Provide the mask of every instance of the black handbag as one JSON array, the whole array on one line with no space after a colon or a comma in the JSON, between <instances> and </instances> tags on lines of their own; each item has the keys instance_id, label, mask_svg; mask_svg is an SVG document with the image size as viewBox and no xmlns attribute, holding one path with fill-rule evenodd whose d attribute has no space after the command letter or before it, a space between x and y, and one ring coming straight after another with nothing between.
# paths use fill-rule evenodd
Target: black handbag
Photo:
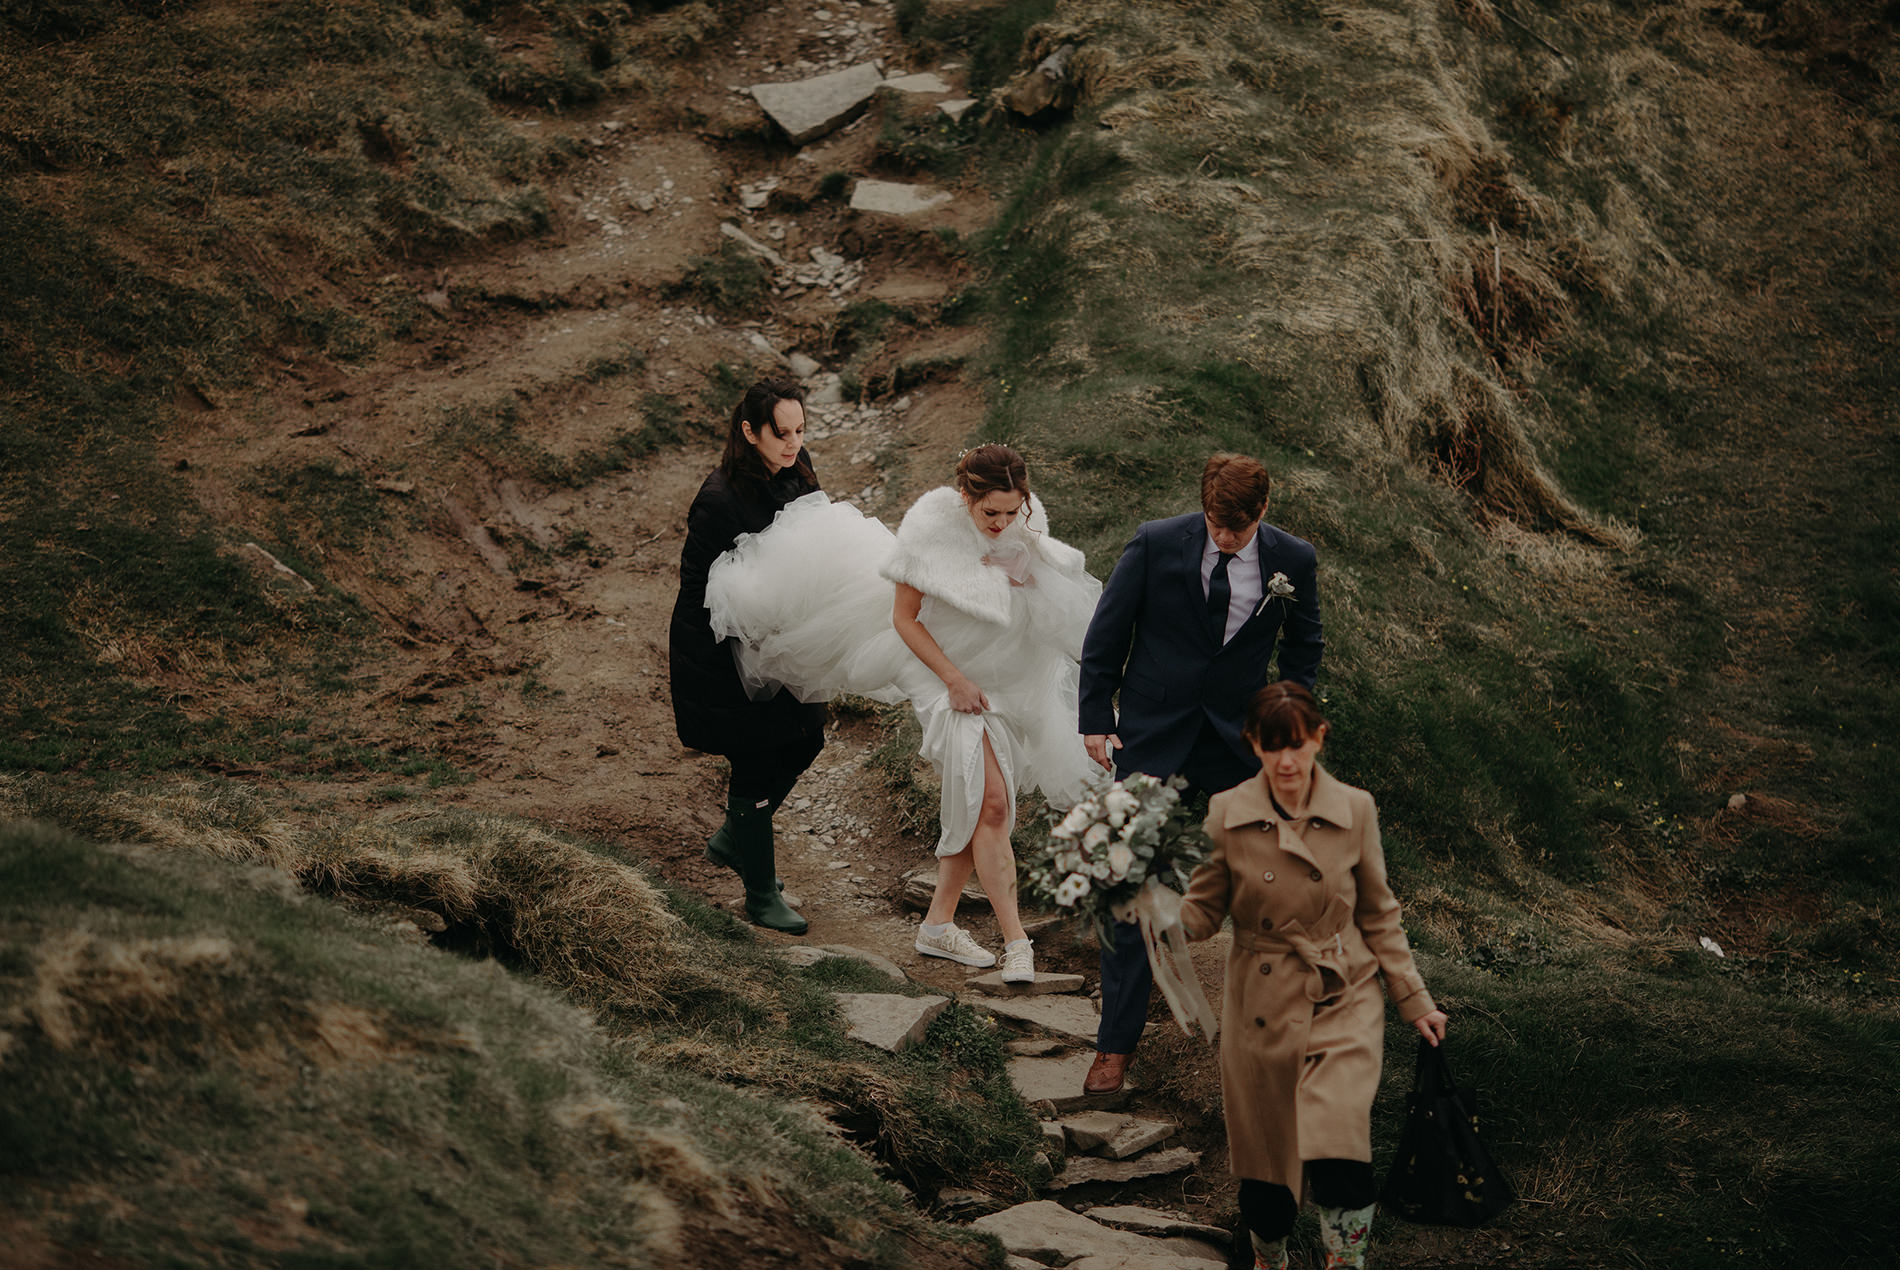
<instances>
[{"instance_id":1,"label":"black handbag","mask_svg":"<svg viewBox=\"0 0 1900 1270\"><path fill-rule=\"evenodd\" d=\"M1384 1182L1379 1201L1386 1212L1412 1223L1470 1228L1478 1226L1514 1202L1517 1196L1478 1135L1477 1092L1455 1086L1441 1045L1435 1046L1420 1038L1414 1087L1408 1098L1398 1151Z\"/></svg>"}]
</instances>

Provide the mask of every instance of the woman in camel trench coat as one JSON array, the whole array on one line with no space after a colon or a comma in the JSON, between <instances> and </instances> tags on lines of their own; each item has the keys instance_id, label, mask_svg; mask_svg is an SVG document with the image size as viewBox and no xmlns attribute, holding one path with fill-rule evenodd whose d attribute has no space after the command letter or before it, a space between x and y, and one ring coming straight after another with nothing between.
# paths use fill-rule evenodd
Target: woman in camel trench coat
<instances>
[{"instance_id":1,"label":"woman in camel trench coat","mask_svg":"<svg viewBox=\"0 0 1900 1270\"><path fill-rule=\"evenodd\" d=\"M1315 763L1328 728L1310 692L1296 683L1280 682L1259 690L1250 706L1245 733L1264 763L1261 775L1212 798L1205 826L1214 850L1191 878L1179 917L1190 940L1210 937L1230 915L1235 927L1222 1005L1220 1065L1232 1171L1241 1181L1240 1207L1253 1238L1258 1266L1278 1270L1286 1265L1285 1242L1307 1182L1320 1209L1328 1267L1362 1266L1376 1191L1372 1174L1369 1117L1382 1063L1384 1012L1380 975L1401 1015L1436 1045L1446 1026L1416 968L1401 923L1400 906L1388 885L1372 795L1336 780Z\"/></svg>"}]
</instances>

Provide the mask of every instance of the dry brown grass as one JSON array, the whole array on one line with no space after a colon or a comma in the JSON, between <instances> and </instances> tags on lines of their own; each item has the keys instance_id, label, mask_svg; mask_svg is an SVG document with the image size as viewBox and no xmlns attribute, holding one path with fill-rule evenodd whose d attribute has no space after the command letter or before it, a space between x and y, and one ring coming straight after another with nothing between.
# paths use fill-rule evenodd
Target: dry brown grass
<instances>
[{"instance_id":1,"label":"dry brown grass","mask_svg":"<svg viewBox=\"0 0 1900 1270\"><path fill-rule=\"evenodd\" d=\"M447 925L447 942L470 942L517 960L585 1001L642 1016L670 1017L691 1003L739 997L764 1008L768 995L681 954L681 921L668 910L661 892L640 872L524 824L492 816L407 810L319 837L298 872L318 892L391 902L439 914Z\"/></svg>"},{"instance_id":2,"label":"dry brown grass","mask_svg":"<svg viewBox=\"0 0 1900 1270\"><path fill-rule=\"evenodd\" d=\"M1536 456L1553 423L1522 388L1521 375L1566 328L1580 292L1613 293L1655 241L1634 200L1611 198L1607 215L1557 205L1528 191L1487 122L1493 107L1470 80L1458 44L1468 29L1496 31L1499 17L1483 0L1447 12L1421 3L1392 10L1344 4L1326 6L1320 35L1263 43L1258 15L1243 7L1183 0L1132 7L1101 0L1068 0L1053 21L1030 32L1026 57L1073 40L1083 45L1074 62L1083 106L1094 108L1130 173L1121 198L1181 226L1248 280L1247 308L1195 334L1211 348L1281 379L1333 375L1366 409L1327 422L1364 457L1395 455L1464 494L1477 519L1626 550L1637 541L1634 529L1579 507ZM1083 218L1083 268L1138 277L1157 263L1137 239ZM1344 88L1333 85L1344 62L1353 68ZM1168 324L1167 304L1156 302L1155 321ZM1049 217L1074 215L1052 204Z\"/></svg>"}]
</instances>

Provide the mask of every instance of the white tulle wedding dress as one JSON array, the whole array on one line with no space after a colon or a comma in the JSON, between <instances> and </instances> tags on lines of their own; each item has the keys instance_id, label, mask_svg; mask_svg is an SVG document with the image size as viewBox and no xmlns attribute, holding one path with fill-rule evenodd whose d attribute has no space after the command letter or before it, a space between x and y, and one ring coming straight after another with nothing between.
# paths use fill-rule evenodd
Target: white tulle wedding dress
<instances>
[{"instance_id":1,"label":"white tulle wedding dress","mask_svg":"<svg viewBox=\"0 0 1900 1270\"><path fill-rule=\"evenodd\" d=\"M1028 514L993 540L976 527L956 490L942 487L917 500L894 535L880 522L816 492L789 504L763 533L744 536L712 566L706 595L712 628L719 637L736 637L735 658L750 690L764 696L783 685L808 702L850 693L889 703L909 700L923 729L922 751L942 777L940 857L962 851L975 829L983 791L983 740L987 736L1009 787L1011 807L1020 788L1035 787L1058 809L1075 803L1094 767L1077 732L1077 658L1102 585L1085 571L1081 554L1049 535L1046 512L1032 495ZM952 662L984 692L991 708L978 715L952 711L943 682L908 650L892 625L895 581L923 592L920 620Z\"/></svg>"}]
</instances>

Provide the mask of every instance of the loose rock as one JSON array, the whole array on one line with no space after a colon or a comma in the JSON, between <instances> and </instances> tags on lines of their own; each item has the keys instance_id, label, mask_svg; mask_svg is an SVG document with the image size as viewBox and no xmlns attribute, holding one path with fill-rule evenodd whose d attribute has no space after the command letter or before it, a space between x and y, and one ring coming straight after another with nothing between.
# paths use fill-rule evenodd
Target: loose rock
<instances>
[{"instance_id":1,"label":"loose rock","mask_svg":"<svg viewBox=\"0 0 1900 1270\"><path fill-rule=\"evenodd\" d=\"M768 116L783 129L794 144L803 145L840 127L863 109L884 81L875 64L863 63L837 72L797 82L752 85L749 91Z\"/></svg>"},{"instance_id":2,"label":"loose rock","mask_svg":"<svg viewBox=\"0 0 1900 1270\"><path fill-rule=\"evenodd\" d=\"M848 1037L899 1054L921 1040L929 1025L950 1003L950 998L937 996L911 997L902 995L834 992L833 996L846 1020Z\"/></svg>"},{"instance_id":3,"label":"loose rock","mask_svg":"<svg viewBox=\"0 0 1900 1270\"><path fill-rule=\"evenodd\" d=\"M919 214L951 201L952 195L935 187L862 179L854 188L850 204L853 210L900 216Z\"/></svg>"},{"instance_id":4,"label":"loose rock","mask_svg":"<svg viewBox=\"0 0 1900 1270\"><path fill-rule=\"evenodd\" d=\"M1189 1170L1198 1163L1201 1153L1188 1148L1178 1147L1128 1160L1107 1160L1086 1156L1072 1158L1062 1173L1046 1189L1056 1190L1096 1182L1125 1182Z\"/></svg>"}]
</instances>

